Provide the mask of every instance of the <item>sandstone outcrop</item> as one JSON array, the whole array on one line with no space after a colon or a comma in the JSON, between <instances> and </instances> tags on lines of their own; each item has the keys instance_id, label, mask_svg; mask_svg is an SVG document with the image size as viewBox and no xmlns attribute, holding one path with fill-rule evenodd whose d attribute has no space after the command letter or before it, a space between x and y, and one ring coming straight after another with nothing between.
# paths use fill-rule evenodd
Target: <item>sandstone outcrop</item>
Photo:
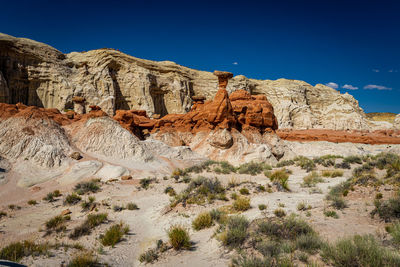
<instances>
[{"instance_id":1,"label":"sandstone outcrop","mask_svg":"<svg viewBox=\"0 0 400 267\"><path fill-rule=\"evenodd\" d=\"M14 160L28 160L39 166L48 167L59 167L68 156L71 150L69 141L63 129L52 117L57 117L58 113L54 110L47 110L46 113L43 109L31 106L0 104L0 156Z\"/></svg>"},{"instance_id":2,"label":"sandstone outcrop","mask_svg":"<svg viewBox=\"0 0 400 267\"><path fill-rule=\"evenodd\" d=\"M366 131L343 131L321 130L316 129L304 130L290 130L286 129L284 130L278 130L277 133L279 137L285 140L292 141L308 142L311 141L325 141L337 143L342 143L346 142L366 144L400 144L400 130L378 130L370 132Z\"/></svg>"},{"instance_id":3,"label":"sandstone outcrop","mask_svg":"<svg viewBox=\"0 0 400 267\"><path fill-rule=\"evenodd\" d=\"M400 130L400 114L398 114L395 118L394 123L393 125L395 126L393 127Z\"/></svg>"},{"instance_id":4,"label":"sandstone outcrop","mask_svg":"<svg viewBox=\"0 0 400 267\"><path fill-rule=\"evenodd\" d=\"M219 78L209 72L193 70L168 61L157 62L139 59L112 49L100 49L87 52L64 54L47 45L27 39L0 34L0 101L8 103L21 103L62 110L75 108L73 98L78 96L85 99L84 109L89 110L89 105L97 105L109 115L114 115L116 110L145 110L149 117L156 113L162 117L169 114L182 114L190 111L193 103L213 100L218 90L217 84ZM354 98L347 93L343 94L329 87L322 85L313 86L302 81L284 79L272 80L253 80L240 75L233 78L226 87L228 94L240 89L247 91L252 95L265 95L274 108L279 128L302 129L367 130L373 127ZM84 107L77 106L79 110Z\"/></svg>"}]
</instances>

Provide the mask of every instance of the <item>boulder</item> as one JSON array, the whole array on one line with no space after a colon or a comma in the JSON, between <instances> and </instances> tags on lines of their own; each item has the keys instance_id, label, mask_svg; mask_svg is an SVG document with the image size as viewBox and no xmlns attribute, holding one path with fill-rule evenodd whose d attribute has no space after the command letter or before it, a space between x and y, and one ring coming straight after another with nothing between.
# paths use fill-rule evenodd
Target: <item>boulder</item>
<instances>
[{"instance_id":1,"label":"boulder","mask_svg":"<svg viewBox=\"0 0 400 267\"><path fill-rule=\"evenodd\" d=\"M82 157L80 153L78 152L74 152L70 154L70 158L77 160L83 159L82 158Z\"/></svg>"},{"instance_id":2,"label":"boulder","mask_svg":"<svg viewBox=\"0 0 400 267\"><path fill-rule=\"evenodd\" d=\"M211 145L218 148L225 149L230 148L233 144L233 138L230 132L226 129L218 129L211 133L210 134L208 139L207 140L209 143Z\"/></svg>"}]
</instances>

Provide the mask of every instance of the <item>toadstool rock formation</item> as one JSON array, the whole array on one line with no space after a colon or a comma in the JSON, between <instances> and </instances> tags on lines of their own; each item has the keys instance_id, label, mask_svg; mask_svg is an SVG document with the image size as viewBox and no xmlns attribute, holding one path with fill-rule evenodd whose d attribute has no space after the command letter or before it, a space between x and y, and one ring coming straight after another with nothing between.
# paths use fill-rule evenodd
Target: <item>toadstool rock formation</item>
<instances>
[{"instance_id":1,"label":"toadstool rock formation","mask_svg":"<svg viewBox=\"0 0 400 267\"><path fill-rule=\"evenodd\" d=\"M252 95L265 95L274 108L274 112L280 129L299 129L370 130L369 121L355 99L347 93L342 94L336 90L321 84L314 86L302 81L285 79L271 80L259 80L249 79L241 74L227 81L234 75L222 72L216 72L217 76L209 72L194 70L168 61L156 62L133 57L112 49L99 49L86 52L65 54L45 44L27 39L0 34L0 102L12 104L21 103L47 108L72 109L74 105L72 98L77 95L85 98L87 102L99 106L105 112L111 116L115 115L116 110L145 110L149 116L159 113L161 117L170 114L184 114L191 110L192 102L210 101L214 99L219 88L226 88L228 94L240 89L247 91ZM205 100L193 98L193 96L203 96Z\"/></svg>"}]
</instances>

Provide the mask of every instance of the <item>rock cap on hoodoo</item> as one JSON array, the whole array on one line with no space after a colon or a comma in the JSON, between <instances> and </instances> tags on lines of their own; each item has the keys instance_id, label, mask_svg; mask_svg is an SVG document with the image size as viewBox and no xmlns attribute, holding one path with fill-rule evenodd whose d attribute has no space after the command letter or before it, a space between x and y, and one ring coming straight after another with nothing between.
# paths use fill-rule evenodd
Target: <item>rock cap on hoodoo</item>
<instances>
[{"instance_id":1,"label":"rock cap on hoodoo","mask_svg":"<svg viewBox=\"0 0 400 267\"><path fill-rule=\"evenodd\" d=\"M219 78L229 79L233 77L233 73L222 71L215 70L213 74Z\"/></svg>"}]
</instances>

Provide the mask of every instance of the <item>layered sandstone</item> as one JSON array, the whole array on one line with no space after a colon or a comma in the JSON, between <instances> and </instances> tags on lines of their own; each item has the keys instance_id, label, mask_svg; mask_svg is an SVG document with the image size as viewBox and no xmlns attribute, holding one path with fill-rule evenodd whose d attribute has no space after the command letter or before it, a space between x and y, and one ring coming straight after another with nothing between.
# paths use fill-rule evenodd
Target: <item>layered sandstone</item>
<instances>
[{"instance_id":1,"label":"layered sandstone","mask_svg":"<svg viewBox=\"0 0 400 267\"><path fill-rule=\"evenodd\" d=\"M162 117L169 114L184 114L191 110L192 104L205 99L209 101L214 99L218 90L218 77L209 72L190 69L168 61L157 62L139 59L112 49L101 49L85 52L65 54L47 45L27 39L17 38L0 33L0 101L8 103L21 103L62 110L74 108L74 97L85 98L85 103L75 103L78 112L89 109L89 105L97 105L109 115L115 115L116 110L145 110L148 116L158 115ZM240 75L233 78L226 87L229 94L238 89L243 89L253 95L265 95L274 108L279 128L304 129L326 129L343 130L352 129L365 130L378 127L369 121L355 99L347 93L343 94L329 87L322 85L313 86L302 81L282 79L275 80L253 80Z\"/></svg>"},{"instance_id":2,"label":"layered sandstone","mask_svg":"<svg viewBox=\"0 0 400 267\"><path fill-rule=\"evenodd\" d=\"M336 131L320 129L298 130L290 130L287 129L283 130L278 130L277 133L279 137L285 140L292 141L308 142L313 141L325 141L337 143L342 143L346 142L366 144L400 144L400 130L378 130L370 132L368 131Z\"/></svg>"}]
</instances>

